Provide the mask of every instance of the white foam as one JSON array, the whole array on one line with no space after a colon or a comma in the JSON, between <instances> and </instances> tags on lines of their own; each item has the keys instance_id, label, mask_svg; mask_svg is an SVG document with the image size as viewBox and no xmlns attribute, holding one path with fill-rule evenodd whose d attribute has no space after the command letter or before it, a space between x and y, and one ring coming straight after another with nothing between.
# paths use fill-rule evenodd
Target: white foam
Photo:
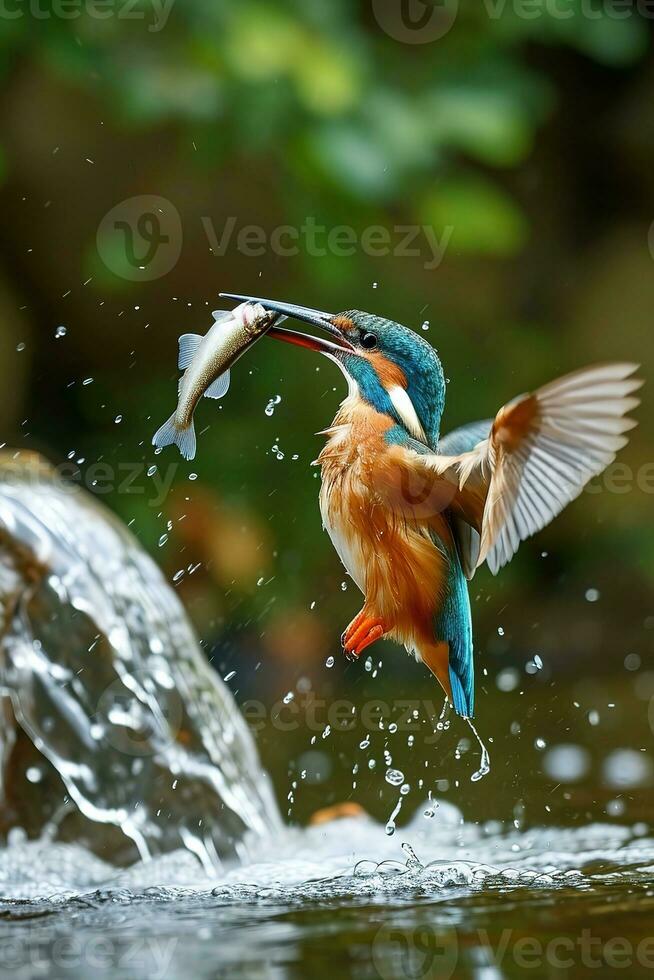
<instances>
[{"instance_id":1,"label":"white foam","mask_svg":"<svg viewBox=\"0 0 654 980\"><path fill-rule=\"evenodd\" d=\"M482 824L464 822L456 807L441 801L432 819L424 818L423 807L407 826L388 838L383 826L366 817L350 818L303 829L286 829L267 841L259 842L253 859L209 875L194 856L184 849L120 870L99 859L78 845L16 839L0 852L0 898L4 900L45 899L58 903L93 892L120 892L124 900L153 893L160 899L191 893L212 894L225 904L271 900L293 904L325 898L354 899L363 896L431 895L451 887L462 888L573 885L587 886L589 867L594 881L627 873L631 876L649 874L654 861L654 840L626 827L598 824L569 829L540 827L525 832L493 822Z\"/></svg>"}]
</instances>

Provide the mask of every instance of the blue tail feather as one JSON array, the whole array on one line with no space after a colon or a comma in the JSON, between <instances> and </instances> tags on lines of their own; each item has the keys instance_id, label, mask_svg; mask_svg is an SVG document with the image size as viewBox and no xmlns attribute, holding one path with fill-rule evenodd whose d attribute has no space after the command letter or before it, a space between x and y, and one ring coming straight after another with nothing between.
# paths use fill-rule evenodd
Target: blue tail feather
<instances>
[{"instance_id":1,"label":"blue tail feather","mask_svg":"<svg viewBox=\"0 0 654 980\"><path fill-rule=\"evenodd\" d=\"M474 717L474 665L471 650L469 655L462 656L457 652L453 653L453 644L450 640L449 675L452 693L452 699L455 710L459 715L470 718Z\"/></svg>"},{"instance_id":2,"label":"blue tail feather","mask_svg":"<svg viewBox=\"0 0 654 980\"><path fill-rule=\"evenodd\" d=\"M458 714L471 719L474 715L474 668L471 612L467 584L456 551L450 558L450 573L448 580L447 596L442 609L435 623L435 638L449 643L449 676L454 707Z\"/></svg>"}]
</instances>

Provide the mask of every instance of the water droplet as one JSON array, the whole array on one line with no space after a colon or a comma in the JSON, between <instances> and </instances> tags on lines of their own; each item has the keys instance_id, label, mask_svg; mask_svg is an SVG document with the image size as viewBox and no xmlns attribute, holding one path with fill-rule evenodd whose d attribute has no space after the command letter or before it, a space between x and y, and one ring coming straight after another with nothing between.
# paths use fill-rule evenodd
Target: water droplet
<instances>
[{"instance_id":1,"label":"water droplet","mask_svg":"<svg viewBox=\"0 0 654 980\"><path fill-rule=\"evenodd\" d=\"M481 751L481 756L479 769L471 776L471 781L478 781L490 772L490 759L489 754L474 725L470 719L466 718L467 723L478 741Z\"/></svg>"},{"instance_id":2,"label":"water droplet","mask_svg":"<svg viewBox=\"0 0 654 980\"><path fill-rule=\"evenodd\" d=\"M189 475L189 479L190 481L194 481L197 480L198 476L198 474L194 472L191 472Z\"/></svg>"},{"instance_id":3,"label":"water droplet","mask_svg":"<svg viewBox=\"0 0 654 980\"><path fill-rule=\"evenodd\" d=\"M333 656L329 656L326 660L325 664L327 668L331 668L333 667L335 662L335 658Z\"/></svg>"},{"instance_id":4,"label":"water droplet","mask_svg":"<svg viewBox=\"0 0 654 980\"><path fill-rule=\"evenodd\" d=\"M89 378L85 378L82 382L83 386L87 386L93 383L94 379L91 377L87 377Z\"/></svg>"},{"instance_id":5,"label":"water droplet","mask_svg":"<svg viewBox=\"0 0 654 980\"><path fill-rule=\"evenodd\" d=\"M269 417L273 416L276 406L280 404L282 399L280 395L274 395L268 402L265 409L265 414Z\"/></svg>"},{"instance_id":6,"label":"water droplet","mask_svg":"<svg viewBox=\"0 0 654 980\"><path fill-rule=\"evenodd\" d=\"M160 536L160 537L158 541L158 546L161 547L165 545L169 538L169 534L165 533Z\"/></svg>"},{"instance_id":7,"label":"water droplet","mask_svg":"<svg viewBox=\"0 0 654 980\"><path fill-rule=\"evenodd\" d=\"M500 671L496 678L496 684L499 690L505 692L509 692L515 689L518 685L520 681L520 676L515 668L507 667Z\"/></svg>"},{"instance_id":8,"label":"water droplet","mask_svg":"<svg viewBox=\"0 0 654 980\"><path fill-rule=\"evenodd\" d=\"M391 785L398 786L404 783L404 775L402 771L395 769L388 769L385 776L386 781Z\"/></svg>"},{"instance_id":9,"label":"water droplet","mask_svg":"<svg viewBox=\"0 0 654 980\"><path fill-rule=\"evenodd\" d=\"M291 690L284 696L283 701L284 704L289 704L294 698L294 694Z\"/></svg>"},{"instance_id":10,"label":"water droplet","mask_svg":"<svg viewBox=\"0 0 654 980\"><path fill-rule=\"evenodd\" d=\"M25 350L26 346L25 342L20 342L22 343L17 344L16 349L17 352L21 352Z\"/></svg>"},{"instance_id":11,"label":"water droplet","mask_svg":"<svg viewBox=\"0 0 654 980\"><path fill-rule=\"evenodd\" d=\"M156 465L152 465L148 468L147 472L147 476L150 477L154 476L154 475L157 471L157 467Z\"/></svg>"},{"instance_id":12,"label":"water droplet","mask_svg":"<svg viewBox=\"0 0 654 980\"><path fill-rule=\"evenodd\" d=\"M398 815L402 807L403 799L401 795L398 800L394 810L386 826L385 831L388 836L392 836L394 834L396 827L395 822Z\"/></svg>"},{"instance_id":13,"label":"water droplet","mask_svg":"<svg viewBox=\"0 0 654 980\"><path fill-rule=\"evenodd\" d=\"M119 424L122 422L123 418L123 416L119 414L119 415L116 416L114 420L115 424Z\"/></svg>"},{"instance_id":14,"label":"water droplet","mask_svg":"<svg viewBox=\"0 0 654 980\"><path fill-rule=\"evenodd\" d=\"M600 591L594 588L590 588L585 592L585 597L588 602L594 602L598 601L600 597Z\"/></svg>"},{"instance_id":15,"label":"water droplet","mask_svg":"<svg viewBox=\"0 0 654 980\"><path fill-rule=\"evenodd\" d=\"M55 331L55 339L60 339L66 336L67 332L67 328L63 325L59 325Z\"/></svg>"}]
</instances>

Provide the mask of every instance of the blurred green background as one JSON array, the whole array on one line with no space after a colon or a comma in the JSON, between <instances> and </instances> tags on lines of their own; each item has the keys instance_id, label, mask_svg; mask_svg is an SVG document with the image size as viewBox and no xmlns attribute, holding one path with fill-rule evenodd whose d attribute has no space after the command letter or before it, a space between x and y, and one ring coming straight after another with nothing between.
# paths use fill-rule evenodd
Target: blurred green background
<instances>
[{"instance_id":1,"label":"blurred green background","mask_svg":"<svg viewBox=\"0 0 654 980\"><path fill-rule=\"evenodd\" d=\"M403 813L413 812L431 788L474 815L527 821L645 818L653 801L649 707L653 689L654 455L648 387L630 445L616 465L494 579L483 568L471 585L478 657L478 727L491 751L493 769L481 783L470 782L479 754L470 732L456 719L435 745L425 700L442 703L433 679L398 648L384 643L371 650L371 669L342 661L338 636L359 607L359 597L320 526L314 459L345 388L337 368L307 352L263 341L236 367L229 397L197 410L198 458L187 466L172 449L155 457L150 436L175 405L177 335L207 330L221 290L254 293L335 311L356 308L384 314L421 331L440 352L449 382L445 429L492 414L508 398L575 367L616 357L639 360L648 379L654 366L654 235L654 146L652 24L641 4L460 1L438 5L435 39L397 20L397 4L338 0L175 0L169 7L33 2L0 12L1 47L0 440L42 452L108 503L152 552L186 605L213 663L242 703L259 700L267 717L256 738L285 812L302 821L319 806L351 798L385 820L399 795L385 780L384 746L411 786ZM403 715L397 699L419 699L415 732L364 729L358 709L378 698ZM347 731L307 724L307 705L330 705L339 697L350 701L358 723ZM279 701L293 691L298 717ZM416 228L407 251L403 227ZM306 224L324 228L311 241Z\"/></svg>"}]
</instances>

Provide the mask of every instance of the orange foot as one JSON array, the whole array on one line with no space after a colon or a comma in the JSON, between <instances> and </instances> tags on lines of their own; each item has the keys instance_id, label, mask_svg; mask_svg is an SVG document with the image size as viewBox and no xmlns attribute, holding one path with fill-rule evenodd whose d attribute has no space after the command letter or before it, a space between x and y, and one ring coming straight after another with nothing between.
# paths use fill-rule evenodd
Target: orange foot
<instances>
[{"instance_id":1,"label":"orange foot","mask_svg":"<svg viewBox=\"0 0 654 980\"><path fill-rule=\"evenodd\" d=\"M341 640L347 660L356 660L366 647L382 637L389 630L381 619L371 617L365 609L356 616L342 635Z\"/></svg>"}]
</instances>

